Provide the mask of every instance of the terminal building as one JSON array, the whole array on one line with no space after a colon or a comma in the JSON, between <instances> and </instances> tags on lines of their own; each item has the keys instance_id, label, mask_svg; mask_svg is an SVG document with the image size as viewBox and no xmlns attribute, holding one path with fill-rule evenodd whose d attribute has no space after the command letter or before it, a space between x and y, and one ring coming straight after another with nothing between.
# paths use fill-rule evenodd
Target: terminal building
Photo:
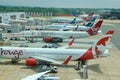
<instances>
[{"instance_id":1,"label":"terminal building","mask_svg":"<svg viewBox=\"0 0 120 80\"><path fill-rule=\"evenodd\" d=\"M25 12L6 12L4 13L0 13L0 23L4 23L9 24L9 21L12 20L18 20L22 18L25 18Z\"/></svg>"},{"instance_id":2,"label":"terminal building","mask_svg":"<svg viewBox=\"0 0 120 80\"><path fill-rule=\"evenodd\" d=\"M116 11L108 10L99 10L98 12L100 16L100 18L107 19L112 19L110 20L116 19L120 19L120 11Z\"/></svg>"}]
</instances>

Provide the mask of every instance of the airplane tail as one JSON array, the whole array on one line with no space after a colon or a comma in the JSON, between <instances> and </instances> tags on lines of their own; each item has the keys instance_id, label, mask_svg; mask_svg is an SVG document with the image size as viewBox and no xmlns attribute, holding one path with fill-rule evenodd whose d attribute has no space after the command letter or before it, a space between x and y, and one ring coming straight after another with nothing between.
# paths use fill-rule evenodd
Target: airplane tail
<instances>
[{"instance_id":1,"label":"airplane tail","mask_svg":"<svg viewBox=\"0 0 120 80\"><path fill-rule=\"evenodd\" d=\"M91 47L85 52L83 56L76 60L80 60L83 61L96 58L109 56L110 54L108 52L108 48L107 50L108 43L112 37L112 35L115 33L113 32L115 31L111 30L107 32L106 35L101 38L95 43L94 43L92 47Z\"/></svg>"},{"instance_id":2,"label":"airplane tail","mask_svg":"<svg viewBox=\"0 0 120 80\"><path fill-rule=\"evenodd\" d=\"M86 31L88 34L93 35L94 35L98 34L98 30L99 30L103 22L103 20L99 20L92 28Z\"/></svg>"},{"instance_id":3,"label":"airplane tail","mask_svg":"<svg viewBox=\"0 0 120 80\"><path fill-rule=\"evenodd\" d=\"M84 25L87 27L92 27L94 23L95 22L88 22L88 23Z\"/></svg>"},{"instance_id":4,"label":"airplane tail","mask_svg":"<svg viewBox=\"0 0 120 80\"><path fill-rule=\"evenodd\" d=\"M97 17L92 17L90 20L90 21L95 22L96 18Z\"/></svg>"},{"instance_id":5,"label":"airplane tail","mask_svg":"<svg viewBox=\"0 0 120 80\"><path fill-rule=\"evenodd\" d=\"M92 51L94 58L102 57L109 56L108 49L107 50L108 43L112 37L112 35L115 33L113 32L115 31L111 30L107 32L105 36L98 40L92 47Z\"/></svg>"},{"instance_id":6,"label":"airplane tail","mask_svg":"<svg viewBox=\"0 0 120 80\"><path fill-rule=\"evenodd\" d=\"M76 22L76 18L75 18L69 23L71 24L75 24Z\"/></svg>"},{"instance_id":7,"label":"airplane tail","mask_svg":"<svg viewBox=\"0 0 120 80\"><path fill-rule=\"evenodd\" d=\"M92 27L96 19L96 17L95 17L91 18L91 20L84 26L88 27Z\"/></svg>"},{"instance_id":8,"label":"airplane tail","mask_svg":"<svg viewBox=\"0 0 120 80\"><path fill-rule=\"evenodd\" d=\"M91 19L94 13L90 13L87 17L83 17L83 20L88 21Z\"/></svg>"}]
</instances>

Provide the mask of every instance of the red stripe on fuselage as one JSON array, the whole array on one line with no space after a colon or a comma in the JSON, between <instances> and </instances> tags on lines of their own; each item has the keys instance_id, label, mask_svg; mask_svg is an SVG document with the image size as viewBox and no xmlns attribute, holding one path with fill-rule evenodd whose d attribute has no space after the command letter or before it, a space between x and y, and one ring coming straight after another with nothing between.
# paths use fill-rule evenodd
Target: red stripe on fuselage
<instances>
[{"instance_id":1,"label":"red stripe on fuselage","mask_svg":"<svg viewBox=\"0 0 120 80\"><path fill-rule=\"evenodd\" d=\"M92 47L90 48L85 52L83 56L77 59L78 60L83 61L87 60L92 59L94 58L92 52Z\"/></svg>"}]
</instances>

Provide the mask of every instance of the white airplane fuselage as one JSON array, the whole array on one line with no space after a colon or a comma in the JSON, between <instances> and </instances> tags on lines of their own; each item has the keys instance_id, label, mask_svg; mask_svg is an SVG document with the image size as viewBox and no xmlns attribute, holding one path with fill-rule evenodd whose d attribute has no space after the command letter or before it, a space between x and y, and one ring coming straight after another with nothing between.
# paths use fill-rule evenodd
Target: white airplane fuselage
<instances>
[{"instance_id":1,"label":"white airplane fuselage","mask_svg":"<svg viewBox=\"0 0 120 80\"><path fill-rule=\"evenodd\" d=\"M89 34L85 31L81 32L83 31L24 31L20 33L23 37L37 37L41 38L48 37L59 37L63 39L76 38L81 38L90 36L90 34Z\"/></svg>"},{"instance_id":2,"label":"white airplane fuselage","mask_svg":"<svg viewBox=\"0 0 120 80\"><path fill-rule=\"evenodd\" d=\"M50 29L50 30L59 30L62 29L65 30L66 29L72 30L73 29L74 30L75 28L77 28L76 30L81 30L81 31L84 31L90 29L91 27L87 27L88 26L60 25L60 24L59 25L47 25L45 26L45 29ZM77 27L78 27L78 28Z\"/></svg>"},{"instance_id":3,"label":"white airplane fuselage","mask_svg":"<svg viewBox=\"0 0 120 80\"><path fill-rule=\"evenodd\" d=\"M75 18L65 18L55 17L57 18L53 18L49 19L50 22L59 23L69 23ZM83 22L85 20L80 19L76 19L75 23L76 21L78 23L79 22Z\"/></svg>"},{"instance_id":4,"label":"white airplane fuselage","mask_svg":"<svg viewBox=\"0 0 120 80\"><path fill-rule=\"evenodd\" d=\"M65 60L67 57L72 56L72 59L70 60L76 60L80 58L80 57L84 55L84 53L88 50L82 49L61 49L57 48L59 49L53 48L49 49L51 48L29 48L15 47L0 47L0 57L14 59L14 58L25 59L29 57L35 56L40 57L46 57L51 59L60 60Z\"/></svg>"}]
</instances>

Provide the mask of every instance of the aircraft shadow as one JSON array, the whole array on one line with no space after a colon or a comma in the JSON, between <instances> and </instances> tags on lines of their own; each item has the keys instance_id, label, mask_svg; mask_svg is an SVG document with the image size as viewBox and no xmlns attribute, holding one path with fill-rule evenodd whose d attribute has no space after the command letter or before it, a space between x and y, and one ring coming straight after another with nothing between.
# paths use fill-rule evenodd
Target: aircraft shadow
<instances>
[{"instance_id":1,"label":"aircraft shadow","mask_svg":"<svg viewBox=\"0 0 120 80\"><path fill-rule=\"evenodd\" d=\"M99 64L94 64L92 65L88 65L88 69L101 74L104 72L101 71L99 66L101 65Z\"/></svg>"},{"instance_id":2,"label":"aircraft shadow","mask_svg":"<svg viewBox=\"0 0 120 80\"><path fill-rule=\"evenodd\" d=\"M38 67L40 66L33 67L23 66L25 67L21 67L21 69L31 69L36 72L43 72L45 70L42 70ZM51 69L53 66L57 66L59 68L57 69L62 68L74 68L74 65L63 65L51 64ZM48 70L49 70L49 69L48 68Z\"/></svg>"},{"instance_id":3,"label":"aircraft shadow","mask_svg":"<svg viewBox=\"0 0 120 80\"><path fill-rule=\"evenodd\" d=\"M11 63L11 61L7 61L3 62L0 62L0 65L15 65L22 66L21 69L31 69L35 71L35 73L38 68L38 66L34 67L31 67L25 66L25 63L18 63L20 62L16 63ZM99 64L95 64L91 65L88 65L88 69L101 74L104 72L101 71L99 66L101 65ZM51 64L51 66L58 66L59 69L59 67L66 68L74 68L76 66L74 65L61 65L55 64ZM80 73L81 73L81 72L80 71Z\"/></svg>"},{"instance_id":4,"label":"aircraft shadow","mask_svg":"<svg viewBox=\"0 0 120 80\"><path fill-rule=\"evenodd\" d=\"M7 61L3 62L0 62L0 65L25 65L25 63L18 63L20 62L16 63L12 63L11 61Z\"/></svg>"},{"instance_id":5,"label":"aircraft shadow","mask_svg":"<svg viewBox=\"0 0 120 80\"><path fill-rule=\"evenodd\" d=\"M102 74L104 72L101 71L99 66L101 65L99 64L94 64L92 65L88 65L87 69L90 70L94 71L95 72ZM59 67L70 68L75 68L75 65L58 65L54 64Z\"/></svg>"},{"instance_id":6,"label":"aircraft shadow","mask_svg":"<svg viewBox=\"0 0 120 80\"><path fill-rule=\"evenodd\" d=\"M100 69L99 65L100 66L99 64L94 64L92 65L88 65L88 69L98 73L101 74L103 73ZM80 70L77 72L82 79L83 77L83 72ZM88 73L88 75L89 75L89 74Z\"/></svg>"}]
</instances>

